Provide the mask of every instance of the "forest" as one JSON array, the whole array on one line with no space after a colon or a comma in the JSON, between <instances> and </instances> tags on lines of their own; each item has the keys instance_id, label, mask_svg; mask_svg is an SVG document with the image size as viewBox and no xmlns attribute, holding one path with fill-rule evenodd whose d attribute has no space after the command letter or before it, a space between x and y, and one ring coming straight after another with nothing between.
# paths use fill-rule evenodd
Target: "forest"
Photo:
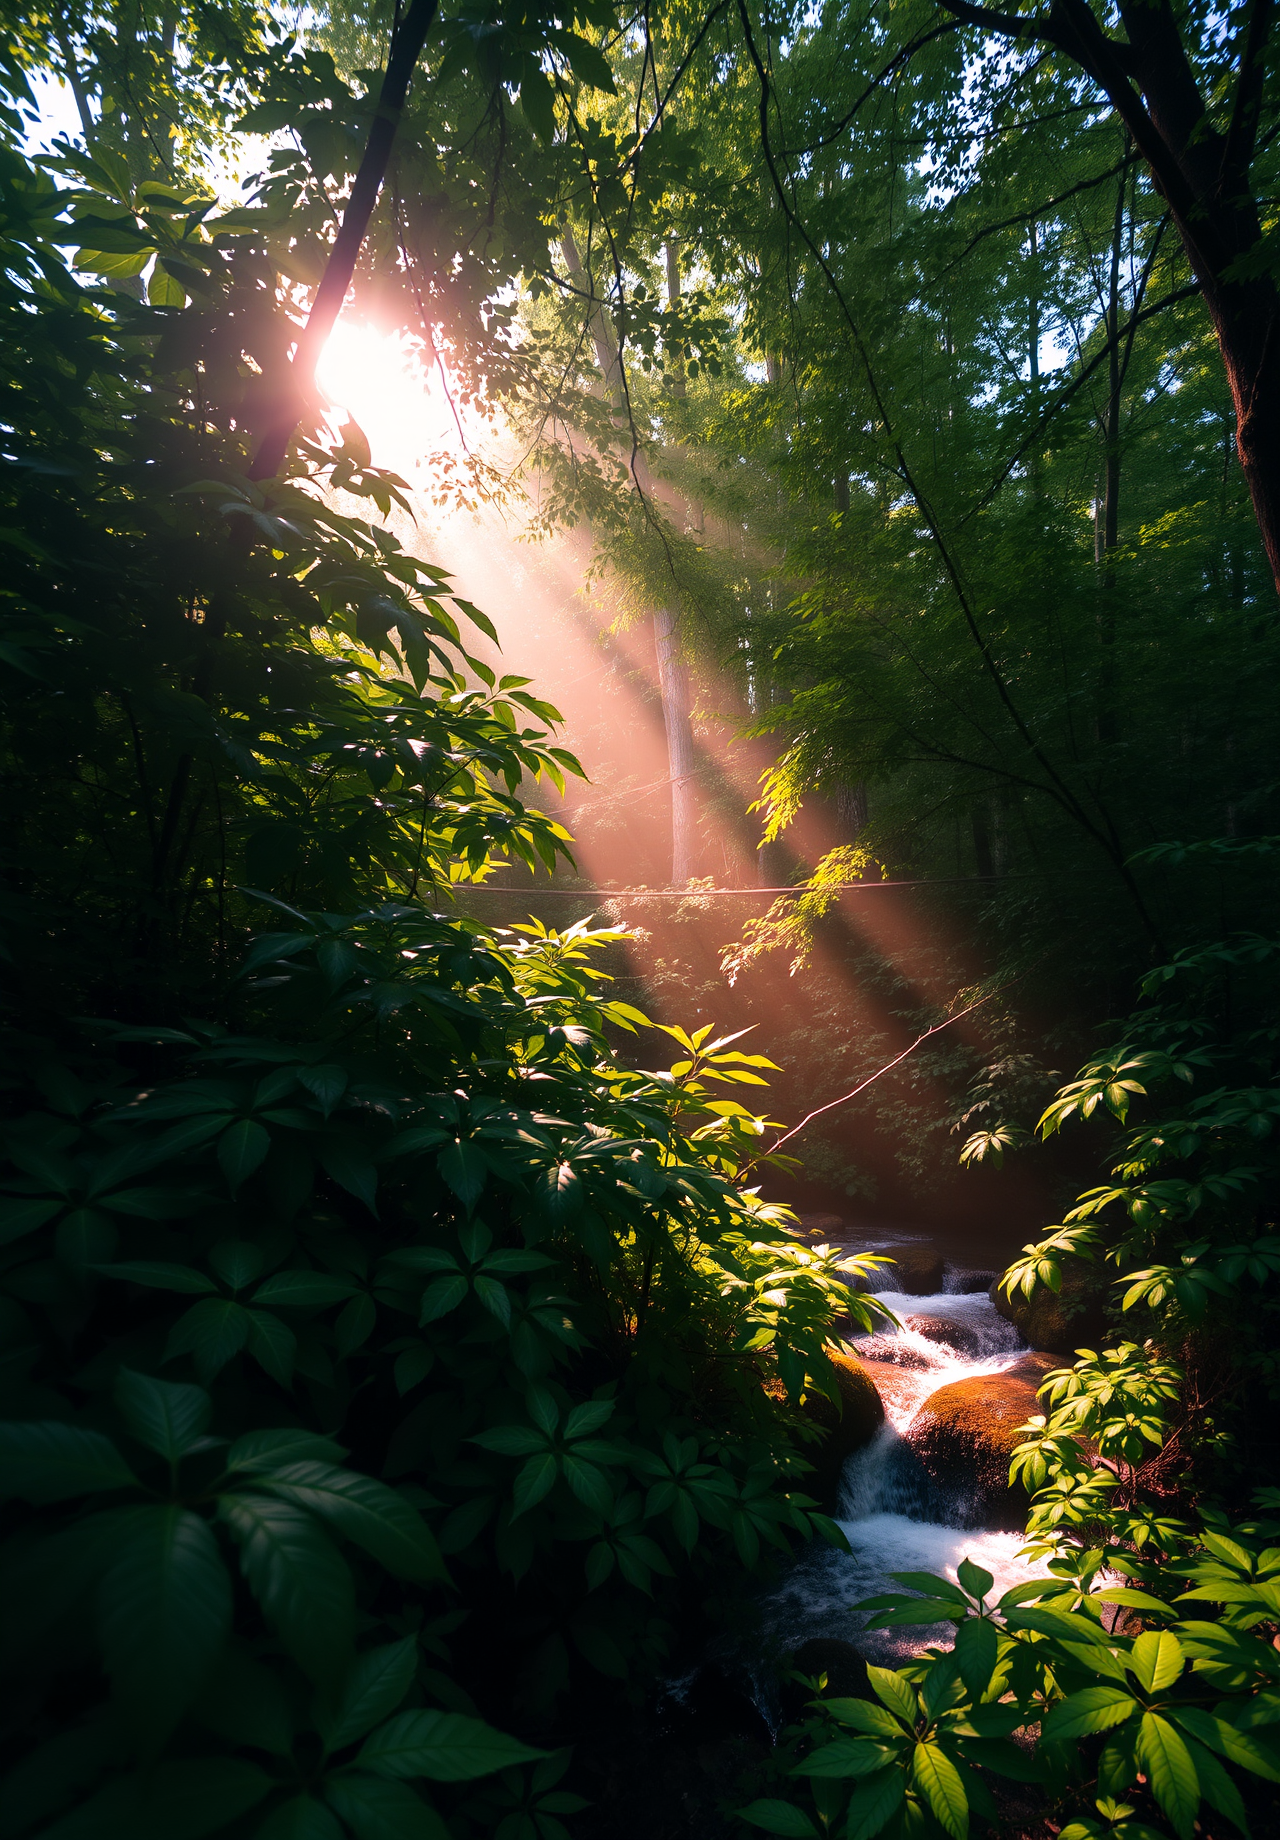
<instances>
[{"instance_id":1,"label":"forest","mask_svg":"<svg viewBox=\"0 0 1280 1840\"><path fill-rule=\"evenodd\" d=\"M1280 33L1274 0L885 0L368 0L7 0L0 35L0 1828L13 1840L1258 1840L1280 1832Z\"/></svg>"}]
</instances>

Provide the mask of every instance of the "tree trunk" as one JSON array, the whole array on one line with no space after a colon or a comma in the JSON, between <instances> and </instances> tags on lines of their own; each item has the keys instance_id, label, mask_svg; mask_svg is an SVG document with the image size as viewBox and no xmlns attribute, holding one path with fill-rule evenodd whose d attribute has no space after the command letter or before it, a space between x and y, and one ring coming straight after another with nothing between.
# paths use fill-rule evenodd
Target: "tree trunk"
<instances>
[{"instance_id":1,"label":"tree trunk","mask_svg":"<svg viewBox=\"0 0 1280 1840\"><path fill-rule=\"evenodd\" d=\"M690 686L687 668L680 652L678 615L673 606L655 608L653 621L658 681L667 745L671 797L671 885L683 886L696 872L697 818L697 752L692 731ZM602 304L594 298L594 284L586 274L571 230L567 225L562 229L561 246L569 273L590 289L589 327L605 392L619 424L625 423L620 354ZM643 456L637 453L633 465L637 488L650 498L654 492L652 478ZM668 242L666 251L669 285L674 271L674 292L679 288L678 257L673 240Z\"/></svg>"},{"instance_id":2,"label":"tree trunk","mask_svg":"<svg viewBox=\"0 0 1280 1840\"><path fill-rule=\"evenodd\" d=\"M1170 0L1117 0L1125 38L1112 37L1086 0L1053 0L1049 12L1014 16L966 0L941 0L946 11L1002 37L1050 43L1081 67L1106 95L1167 204L1213 323L1235 408L1237 449L1268 563L1280 593L1280 292L1270 274L1228 280L1236 264L1255 256L1261 237L1261 217L1253 169L1276 0L1251 0L1221 22L1237 21L1223 61L1237 73L1232 91L1224 80L1212 114L1206 105Z\"/></svg>"},{"instance_id":3,"label":"tree trunk","mask_svg":"<svg viewBox=\"0 0 1280 1840\"><path fill-rule=\"evenodd\" d=\"M1269 278L1245 284L1204 284L1204 295L1222 353L1236 418L1236 446L1269 565L1280 592L1280 294Z\"/></svg>"}]
</instances>

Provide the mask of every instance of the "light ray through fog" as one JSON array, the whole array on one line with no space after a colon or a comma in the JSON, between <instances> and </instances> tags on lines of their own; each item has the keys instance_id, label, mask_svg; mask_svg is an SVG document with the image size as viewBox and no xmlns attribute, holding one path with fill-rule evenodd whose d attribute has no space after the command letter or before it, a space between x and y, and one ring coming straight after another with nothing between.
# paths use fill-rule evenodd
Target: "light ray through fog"
<instances>
[{"instance_id":1,"label":"light ray through fog","mask_svg":"<svg viewBox=\"0 0 1280 1840\"><path fill-rule=\"evenodd\" d=\"M723 892L692 896L660 891L669 870L670 783L651 622L610 625L610 613L581 592L593 556L590 534L584 528L529 542L518 495L468 511L440 503L443 468L465 463L457 421L438 370L425 375L406 341L342 321L319 368L321 385L337 406L334 425L351 415L369 439L374 463L399 472L409 484L413 518L395 512L392 523L405 547L451 571L454 587L493 619L502 649L471 633L467 647L497 670L523 676L564 715L563 742L581 757L590 783L571 781L563 803L546 786L532 790L534 802L562 817L573 836L579 887L554 889L506 871L477 909L510 918L532 910L554 926L597 897L607 905L599 917L642 929L629 966L658 1019L738 1027L738 998L718 970L721 950L740 930L755 900L761 912L775 897L782 877L848 839L827 799L808 800L780 848L760 856L757 825L745 813L772 755L766 741L735 739L728 721L710 726L699 741L706 787L718 783L737 795L736 813L704 826L724 861L704 860ZM834 985L859 1034L888 1060L918 1032L907 1012L954 996L956 954L906 882L853 891L840 899L812 948L813 977ZM808 986L782 977L749 975L762 1048L793 1042L800 1060L776 1080L767 1102L772 1113L795 1121L824 1072L803 1065ZM870 1112L849 1116L841 1129L856 1160L888 1156ZM503 448L501 427L476 414L461 420L468 447L485 459ZM914 1076L915 1100L942 1122L949 1101L945 1085L922 1066ZM867 952L894 969L907 988L891 993L860 975L851 961ZM655 966L670 981L676 966L694 967L674 995L654 996ZM968 1018L954 1032L975 1039Z\"/></svg>"}]
</instances>

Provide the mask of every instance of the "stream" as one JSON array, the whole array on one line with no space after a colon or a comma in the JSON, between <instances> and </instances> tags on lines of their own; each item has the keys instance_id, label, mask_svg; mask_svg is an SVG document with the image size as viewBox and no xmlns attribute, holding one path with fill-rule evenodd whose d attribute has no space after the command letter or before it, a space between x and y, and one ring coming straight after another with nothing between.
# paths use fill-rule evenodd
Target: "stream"
<instances>
[{"instance_id":1,"label":"stream","mask_svg":"<svg viewBox=\"0 0 1280 1840\"><path fill-rule=\"evenodd\" d=\"M995 1576L995 1595L1039 1571L1017 1558L1024 1535L983 1530L973 1509L958 1493L946 1493L928 1477L903 1436L920 1407L940 1386L1013 1368L1028 1351L1014 1327L997 1313L986 1292L955 1288L922 1297L889 1290L877 1293L903 1326L853 1338L850 1345L875 1382L885 1406L886 1422L871 1444L849 1458L843 1474L839 1519L852 1551L846 1555L814 1544L764 1606L769 1648L787 1653L813 1637L841 1638L878 1665L894 1665L931 1642L949 1645L952 1625L866 1632L866 1616L851 1609L859 1600L898 1587L888 1575L891 1571L926 1570L955 1578L958 1564L966 1555ZM949 1270L943 1284L973 1282L969 1273Z\"/></svg>"}]
</instances>

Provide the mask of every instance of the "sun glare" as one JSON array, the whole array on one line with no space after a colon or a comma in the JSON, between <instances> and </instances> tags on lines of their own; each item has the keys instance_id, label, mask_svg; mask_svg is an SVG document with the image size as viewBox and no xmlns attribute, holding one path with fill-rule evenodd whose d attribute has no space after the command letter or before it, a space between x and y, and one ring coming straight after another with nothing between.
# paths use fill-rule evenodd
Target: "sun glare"
<instances>
[{"instance_id":1,"label":"sun glare","mask_svg":"<svg viewBox=\"0 0 1280 1840\"><path fill-rule=\"evenodd\" d=\"M439 402L440 384L432 388L402 335L388 334L369 326L340 321L330 338L316 372L320 387L334 406L334 424L348 417L357 422L369 440L374 463L412 478L413 469L448 436L447 407Z\"/></svg>"}]
</instances>

